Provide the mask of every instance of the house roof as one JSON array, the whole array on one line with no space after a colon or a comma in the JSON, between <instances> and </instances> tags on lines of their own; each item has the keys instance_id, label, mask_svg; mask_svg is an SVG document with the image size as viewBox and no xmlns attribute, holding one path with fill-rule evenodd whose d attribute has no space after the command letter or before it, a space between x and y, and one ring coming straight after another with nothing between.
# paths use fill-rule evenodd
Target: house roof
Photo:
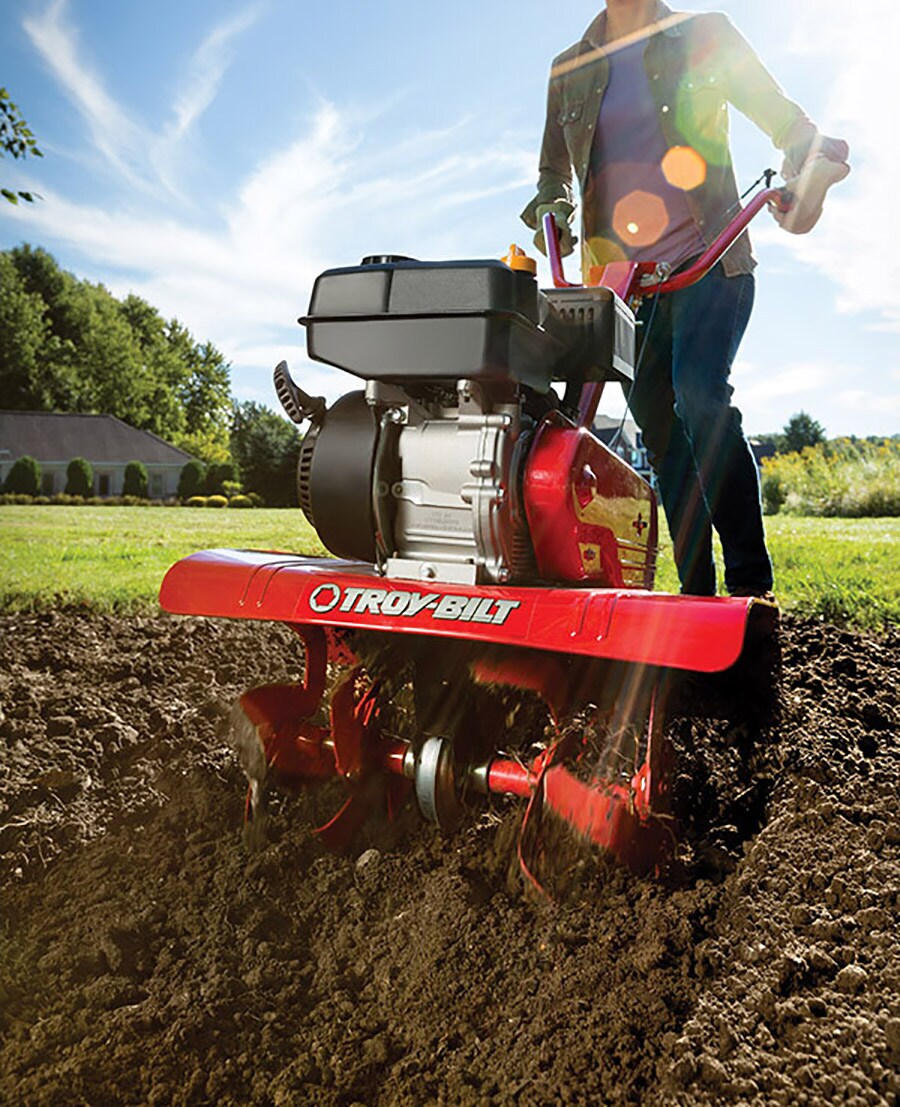
<instances>
[{"instance_id":1,"label":"house roof","mask_svg":"<svg viewBox=\"0 0 900 1107\"><path fill-rule=\"evenodd\" d=\"M636 437L637 427L633 420L610 417L602 414L596 414L592 429L601 442L609 446L613 441L629 450L633 448Z\"/></svg>"},{"instance_id":2,"label":"house roof","mask_svg":"<svg viewBox=\"0 0 900 1107\"><path fill-rule=\"evenodd\" d=\"M749 441L755 459L759 462L765 458L775 456L776 452L775 445L770 442L760 442L752 437Z\"/></svg>"},{"instance_id":3,"label":"house roof","mask_svg":"<svg viewBox=\"0 0 900 1107\"><path fill-rule=\"evenodd\" d=\"M125 464L131 460L156 465L184 465L192 456L150 432L136 429L111 415L35 412L0 411L0 455L15 459L27 455L43 463L69 461L76 457L82 457L92 464Z\"/></svg>"}]
</instances>

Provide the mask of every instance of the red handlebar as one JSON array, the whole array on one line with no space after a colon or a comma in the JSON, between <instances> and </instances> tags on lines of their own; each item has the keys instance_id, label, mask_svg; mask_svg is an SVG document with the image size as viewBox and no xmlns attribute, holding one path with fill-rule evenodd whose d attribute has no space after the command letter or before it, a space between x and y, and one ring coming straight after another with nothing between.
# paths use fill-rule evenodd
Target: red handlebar
<instances>
[{"instance_id":1,"label":"red handlebar","mask_svg":"<svg viewBox=\"0 0 900 1107\"><path fill-rule=\"evenodd\" d=\"M652 280L657 267L652 263L616 263L615 281L605 282L602 275L598 284L607 284L627 300L634 296L644 296L676 291L699 281L720 260L759 211L769 203L774 203L782 211L790 210L794 197L784 188L764 188L733 218L700 257L688 268L668 279ZM558 231L553 215L548 213L543 216L543 229L554 286L560 288L584 287L565 280L559 248Z\"/></svg>"},{"instance_id":2,"label":"red handlebar","mask_svg":"<svg viewBox=\"0 0 900 1107\"><path fill-rule=\"evenodd\" d=\"M754 196L745 208L741 209L705 251L686 269L671 277L659 279L657 264L650 262L616 262L606 266L597 280L587 287L603 286L610 289L627 302L636 298L676 291L699 281L720 260L759 211L770 202L782 211L791 210L795 199L787 189L766 187ZM558 229L552 214L548 213L543 217L543 229L554 286L558 288L574 288L581 287L565 280L559 248ZM601 381L584 383L580 395L577 422L579 426L588 427L592 425L604 386Z\"/></svg>"},{"instance_id":3,"label":"red handlebar","mask_svg":"<svg viewBox=\"0 0 900 1107\"><path fill-rule=\"evenodd\" d=\"M723 230L708 248L689 268L658 284L648 286L647 293L673 292L699 281L726 253L758 212L771 201L776 203L780 208L783 203L788 203L784 190L776 188L766 188L757 193Z\"/></svg>"}]
</instances>

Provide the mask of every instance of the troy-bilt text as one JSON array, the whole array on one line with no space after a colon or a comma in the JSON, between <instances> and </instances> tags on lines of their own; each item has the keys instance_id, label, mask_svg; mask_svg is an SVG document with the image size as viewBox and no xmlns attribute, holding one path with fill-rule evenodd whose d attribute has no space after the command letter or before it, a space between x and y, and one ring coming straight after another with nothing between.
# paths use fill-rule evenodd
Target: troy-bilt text
<instances>
[{"instance_id":1,"label":"troy-bilt text","mask_svg":"<svg viewBox=\"0 0 900 1107\"><path fill-rule=\"evenodd\" d=\"M346 613L367 614L395 617L414 618L427 611L434 620L469 622L502 625L512 611L520 607L520 601L478 596L413 592L409 591L353 587L342 588L334 583L325 583L312 590L308 601L310 609L317 614L325 614L335 610Z\"/></svg>"}]
</instances>

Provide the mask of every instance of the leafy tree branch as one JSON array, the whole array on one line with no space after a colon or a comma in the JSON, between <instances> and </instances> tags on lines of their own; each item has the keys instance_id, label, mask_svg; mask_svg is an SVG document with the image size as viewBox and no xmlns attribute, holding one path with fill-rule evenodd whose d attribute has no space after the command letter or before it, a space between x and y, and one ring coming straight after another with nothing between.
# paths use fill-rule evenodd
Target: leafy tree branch
<instances>
[{"instance_id":1,"label":"leafy tree branch","mask_svg":"<svg viewBox=\"0 0 900 1107\"><path fill-rule=\"evenodd\" d=\"M35 137L20 113L5 87L0 87L0 156L10 156L17 159L29 156L42 157L43 155L37 145ZM32 203L37 195L27 191L14 191L5 187L0 187L0 193L8 201L16 205L21 199Z\"/></svg>"}]
</instances>

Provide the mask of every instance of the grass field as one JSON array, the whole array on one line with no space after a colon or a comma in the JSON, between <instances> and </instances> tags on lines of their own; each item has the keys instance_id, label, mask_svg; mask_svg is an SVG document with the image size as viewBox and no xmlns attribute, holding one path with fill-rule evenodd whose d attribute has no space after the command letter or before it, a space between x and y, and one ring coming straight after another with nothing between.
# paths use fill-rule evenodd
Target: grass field
<instances>
[{"instance_id":1,"label":"grass field","mask_svg":"<svg viewBox=\"0 0 900 1107\"><path fill-rule=\"evenodd\" d=\"M155 608L159 586L166 571L175 560L203 548L225 547L289 550L313 554L325 552L300 511L268 509L242 510L128 507L4 506L0 507L0 610L45 608L59 602L83 603L106 610Z\"/></svg>"},{"instance_id":2,"label":"grass field","mask_svg":"<svg viewBox=\"0 0 900 1107\"><path fill-rule=\"evenodd\" d=\"M0 511L0 611L48 608L61 602L89 605L104 610L155 610L158 588L167 567L180 557L200 549L220 546L286 550L317 556L325 552L299 510L235 510L35 506L1 506ZM767 531L776 571L776 589L782 608L838 624L877 629L900 622L900 519L820 519L777 516L767 519ZM664 544L657 584L661 590L676 590L677 582L669 545Z\"/></svg>"}]
</instances>

